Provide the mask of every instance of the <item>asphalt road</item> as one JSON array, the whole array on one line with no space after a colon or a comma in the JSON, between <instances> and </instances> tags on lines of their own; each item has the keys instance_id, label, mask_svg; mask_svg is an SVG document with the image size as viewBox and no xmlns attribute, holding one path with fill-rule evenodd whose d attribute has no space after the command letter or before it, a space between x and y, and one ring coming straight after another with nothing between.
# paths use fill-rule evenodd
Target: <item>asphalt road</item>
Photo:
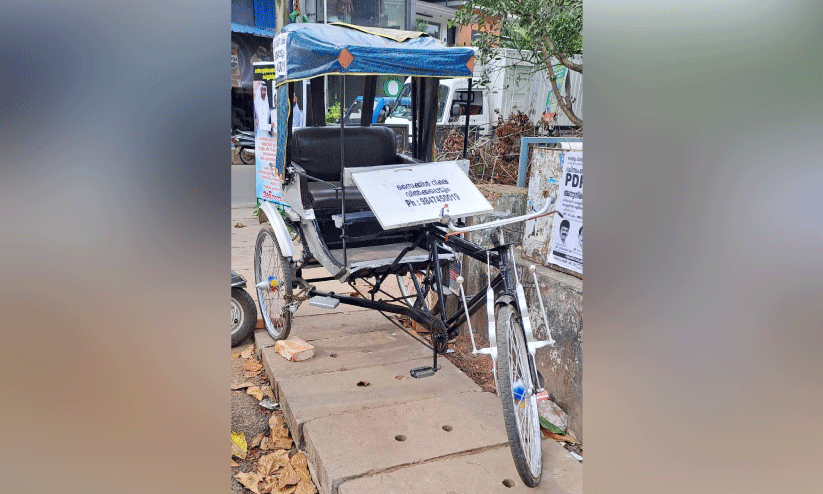
<instances>
[{"instance_id":1,"label":"asphalt road","mask_svg":"<svg viewBox=\"0 0 823 494\"><path fill-rule=\"evenodd\" d=\"M256 205L255 174L255 165L231 165L231 207L252 206Z\"/></svg>"}]
</instances>

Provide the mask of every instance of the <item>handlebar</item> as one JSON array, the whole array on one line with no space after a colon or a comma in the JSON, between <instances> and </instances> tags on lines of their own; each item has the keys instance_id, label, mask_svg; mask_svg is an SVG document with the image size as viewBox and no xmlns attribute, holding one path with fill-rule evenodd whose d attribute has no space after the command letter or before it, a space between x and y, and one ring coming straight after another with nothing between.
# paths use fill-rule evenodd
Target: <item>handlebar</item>
<instances>
[{"instance_id":1,"label":"handlebar","mask_svg":"<svg viewBox=\"0 0 823 494\"><path fill-rule=\"evenodd\" d=\"M555 202L555 198L551 198L545 202L542 208L538 211L525 215L497 220L468 227L459 227L453 224L453 220L449 217L447 207L441 213L441 223L446 224L451 232L446 235L446 241L449 236L490 228L494 228L518 222L525 221L552 214L557 214L562 218L562 213L555 211L548 211L551 205Z\"/></svg>"}]
</instances>

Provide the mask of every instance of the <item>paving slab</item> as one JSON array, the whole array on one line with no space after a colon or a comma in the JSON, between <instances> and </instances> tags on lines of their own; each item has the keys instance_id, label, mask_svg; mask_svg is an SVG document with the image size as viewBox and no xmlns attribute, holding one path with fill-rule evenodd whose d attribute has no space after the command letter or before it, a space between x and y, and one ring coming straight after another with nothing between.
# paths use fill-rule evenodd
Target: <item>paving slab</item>
<instances>
[{"instance_id":1,"label":"paving slab","mask_svg":"<svg viewBox=\"0 0 823 494\"><path fill-rule=\"evenodd\" d=\"M411 368L431 365L431 357L428 358L317 375L280 378L277 383L279 400L293 438L301 447L303 425L309 420L363 410L444 396L473 392L481 392L481 388L444 357L438 359L439 371L432 377L416 379L408 375Z\"/></svg>"},{"instance_id":2,"label":"paving slab","mask_svg":"<svg viewBox=\"0 0 823 494\"><path fill-rule=\"evenodd\" d=\"M289 377L314 375L372 366L376 366L424 358L431 355L431 350L401 330L391 331L377 331L312 341L316 349L316 356L306 361L290 362L275 352L273 346L261 349L261 359L265 369L273 385L281 379Z\"/></svg>"},{"instance_id":3,"label":"paving slab","mask_svg":"<svg viewBox=\"0 0 823 494\"><path fill-rule=\"evenodd\" d=\"M480 392L441 397L315 419L306 422L302 430L306 454L315 469L320 492L324 494L337 494L337 487L347 480L400 466L409 465L449 455L507 444L500 399L491 393Z\"/></svg>"},{"instance_id":4,"label":"paving slab","mask_svg":"<svg viewBox=\"0 0 823 494\"><path fill-rule=\"evenodd\" d=\"M400 330L397 326L375 311L365 310L348 312L323 314L306 317L296 316L293 321L291 334L310 342L317 340L357 334L374 331L388 331L392 332Z\"/></svg>"},{"instance_id":5,"label":"paving slab","mask_svg":"<svg viewBox=\"0 0 823 494\"><path fill-rule=\"evenodd\" d=\"M375 320L374 313L359 311L354 313L350 313L316 316L312 316L303 320L295 320L290 335L300 338L313 344L317 340L339 337L376 331L383 331L394 332L400 330L397 326L378 315ZM263 320L258 318L254 336L255 343L258 350L268 347L273 347L276 342L266 331Z\"/></svg>"},{"instance_id":6,"label":"paving slab","mask_svg":"<svg viewBox=\"0 0 823 494\"><path fill-rule=\"evenodd\" d=\"M508 446L473 454L442 459L389 472L347 481L339 486L337 494L494 494L498 493L582 494L582 464L576 460L555 440L543 440L543 473L541 483L535 488L529 488L522 483L514 465Z\"/></svg>"},{"instance_id":7,"label":"paving slab","mask_svg":"<svg viewBox=\"0 0 823 494\"><path fill-rule=\"evenodd\" d=\"M341 303L336 309L326 309L312 306L306 301L299 308L295 314L296 317L347 312L364 311L374 313L378 318L385 319L371 309L343 304ZM355 289L351 287L348 283L342 283L336 280L329 280L327 281L317 282L312 284L319 290L324 291L328 291L347 295L355 292ZM382 285L382 289L387 293L395 297L400 296L399 288L394 276L390 276ZM302 271L304 278L321 277L329 276L328 271L321 267L316 267ZM366 294L371 287L363 280L357 280L355 285L361 293ZM380 298L387 298L385 294L380 294Z\"/></svg>"}]
</instances>

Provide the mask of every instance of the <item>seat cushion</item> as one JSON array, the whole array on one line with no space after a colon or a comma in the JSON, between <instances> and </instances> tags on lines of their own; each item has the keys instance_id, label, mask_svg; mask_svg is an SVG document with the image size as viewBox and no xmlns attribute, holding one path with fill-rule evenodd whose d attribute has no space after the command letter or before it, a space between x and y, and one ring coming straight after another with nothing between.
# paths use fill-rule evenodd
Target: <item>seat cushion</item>
<instances>
[{"instance_id":1,"label":"seat cushion","mask_svg":"<svg viewBox=\"0 0 823 494\"><path fill-rule=\"evenodd\" d=\"M291 160L304 169L307 174L326 181L341 181L340 158L340 127L327 127L305 127L294 130L291 151ZM381 166L393 164L397 161L395 135L391 129L386 127L345 127L345 167Z\"/></svg>"},{"instance_id":2,"label":"seat cushion","mask_svg":"<svg viewBox=\"0 0 823 494\"><path fill-rule=\"evenodd\" d=\"M336 214L341 212L342 191L336 191L325 184L320 182L308 182L308 192L312 202L312 207L316 213L323 213L328 212ZM346 208L347 212L354 212L368 210L368 205L359 190L355 187L346 187ZM338 186L340 182L331 182Z\"/></svg>"}]
</instances>

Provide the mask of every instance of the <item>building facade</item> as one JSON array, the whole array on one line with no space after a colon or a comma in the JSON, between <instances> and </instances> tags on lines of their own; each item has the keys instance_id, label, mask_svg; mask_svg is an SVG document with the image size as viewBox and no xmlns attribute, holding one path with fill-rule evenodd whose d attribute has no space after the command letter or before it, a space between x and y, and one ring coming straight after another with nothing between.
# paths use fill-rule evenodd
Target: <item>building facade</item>
<instances>
[{"instance_id":1,"label":"building facade","mask_svg":"<svg viewBox=\"0 0 823 494\"><path fill-rule=\"evenodd\" d=\"M343 22L362 26L424 31L450 46L458 45L461 37L460 27L449 28L448 23L457 11L445 2L425 2L417 0L285 0L288 4L281 15L280 26L293 21L285 12L300 16L294 20L321 23ZM278 26L277 0L231 0L232 40L232 104L233 126L252 116L251 81L251 62L271 60L271 38L276 35ZM363 91L361 78L347 78L346 95L342 94L341 77L329 76L327 80L326 108L343 100L346 110ZM395 97L404 83L402 77L381 76L378 81L376 97ZM298 86L298 105L305 109L304 90Z\"/></svg>"}]
</instances>

